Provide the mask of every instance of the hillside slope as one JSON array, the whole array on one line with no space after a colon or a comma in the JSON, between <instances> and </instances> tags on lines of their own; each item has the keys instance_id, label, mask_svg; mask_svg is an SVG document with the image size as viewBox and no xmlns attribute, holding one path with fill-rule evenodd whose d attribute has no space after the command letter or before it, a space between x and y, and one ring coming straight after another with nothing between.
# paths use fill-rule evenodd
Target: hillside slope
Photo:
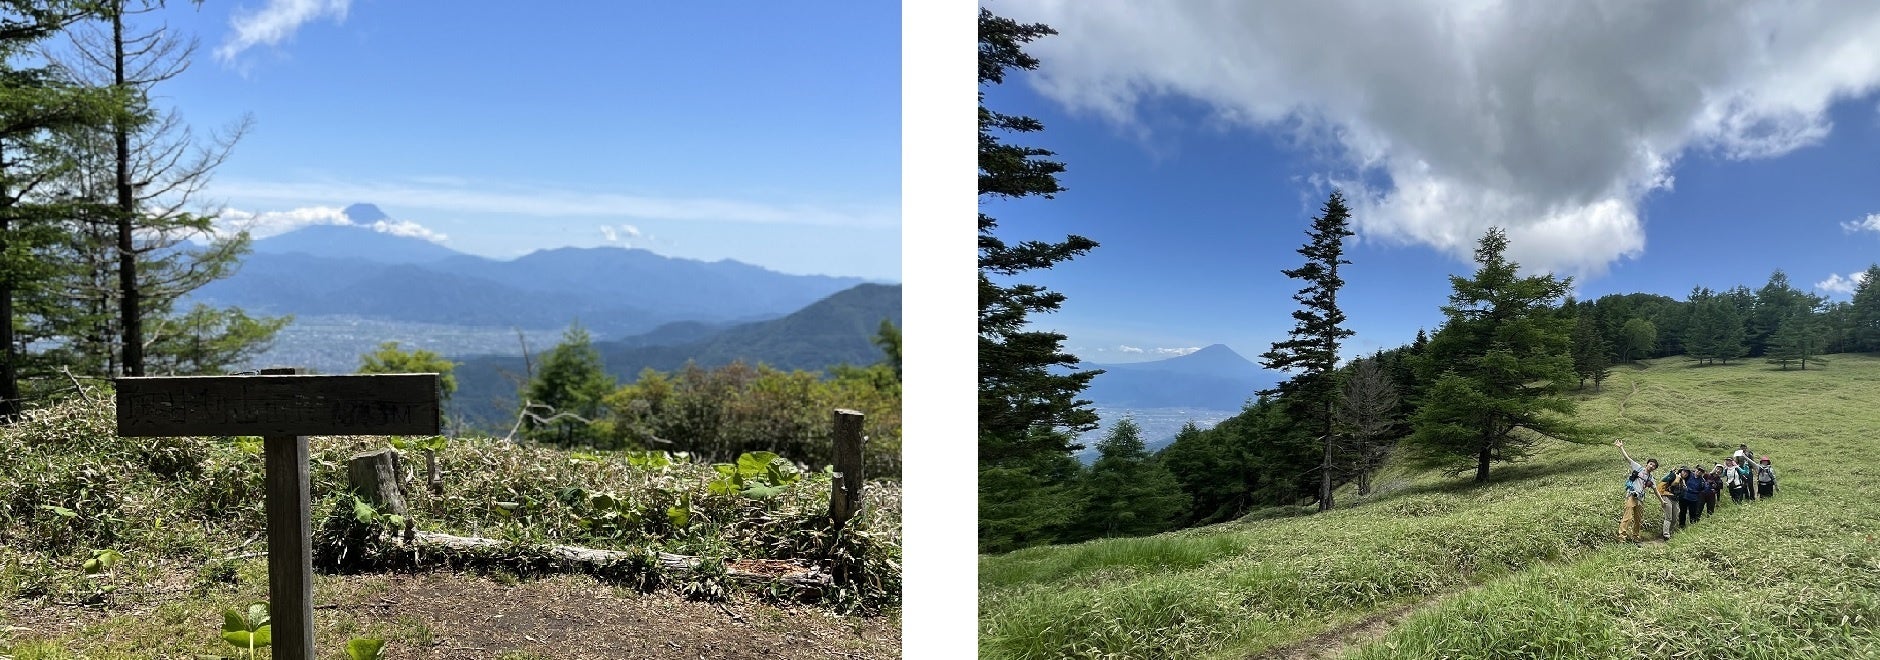
<instances>
[{"instance_id":1,"label":"hillside slope","mask_svg":"<svg viewBox=\"0 0 1880 660\"><path fill-rule=\"evenodd\" d=\"M1342 493L1339 511L1293 518L1243 521L1149 537L1030 549L980 560L980 646L982 658L1114 656L1151 658L1281 656L1312 651L1359 658L1668 657L1687 649L1694 658L1880 658L1880 561L1880 486L1868 464L1880 445L1872 432L1880 423L1880 356L1837 355L1827 368L1785 372L1761 363L1696 368L1677 358L1617 369L1603 392L1583 395L1578 418L1607 432L1593 445L1553 443L1524 465L1495 465L1488 485L1434 473L1391 469L1368 498ZM1616 540L1623 466L1611 439L1623 438L1636 458L1656 457L1669 465L1716 463L1741 441L1775 458L1783 489L1775 499L1738 506L1730 503L1665 543L1626 544ZM1655 527L1661 516L1648 505L1645 526Z\"/></svg>"},{"instance_id":2,"label":"hillside slope","mask_svg":"<svg viewBox=\"0 0 1880 660\"><path fill-rule=\"evenodd\" d=\"M644 368L672 372L692 361L702 367L719 367L737 360L764 364L783 370L821 371L838 364L866 365L881 361L883 353L872 341L883 319L901 325L901 286L865 284L831 295L779 319L721 327L704 324L668 325L647 335L616 342L596 341L605 370L621 383L632 382ZM526 369L523 358L515 356L474 356L462 359L454 371L460 388L450 404L454 414L462 415L472 426L493 429L513 422L517 388ZM552 346L531 347L539 354L551 350ZM667 344L653 343L676 338L682 342Z\"/></svg>"}]
</instances>

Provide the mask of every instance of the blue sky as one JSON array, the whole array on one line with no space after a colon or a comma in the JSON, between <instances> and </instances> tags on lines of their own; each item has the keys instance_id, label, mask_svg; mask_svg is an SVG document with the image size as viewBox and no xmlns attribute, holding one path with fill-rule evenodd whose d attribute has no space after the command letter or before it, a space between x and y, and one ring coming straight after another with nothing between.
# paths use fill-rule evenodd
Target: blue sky
<instances>
[{"instance_id":1,"label":"blue sky","mask_svg":"<svg viewBox=\"0 0 1880 660\"><path fill-rule=\"evenodd\" d=\"M986 204L1007 240L1082 234L1103 244L1089 255L1022 278L1067 294L1065 309L1036 323L1068 334L1067 348L1098 363L1155 359L1222 342L1253 360L1291 329L1297 283L1279 272L1299 265L1305 229L1334 185L1354 201L1357 237L1348 243L1340 303L1357 335L1347 342L1346 357L1404 344L1421 328L1436 329L1450 288L1447 275L1473 272L1468 254L1487 226L1509 227L1511 257L1529 267L1574 277L1579 297L1646 291L1683 299L1693 286L1758 288L1779 268L1796 286L1846 301L1852 276L1880 260L1880 103L1880 11L1865 3L1824 3L1786 14L1730 2L1715 13L1666 7L1404 2L1360 12L1321 3L1244 5L1003 1L984 4L996 13L1060 30L1030 47L1044 65L987 92L989 108L1040 118L1046 131L1011 139L1056 151L1068 168L1059 197Z\"/></svg>"},{"instance_id":2,"label":"blue sky","mask_svg":"<svg viewBox=\"0 0 1880 660\"><path fill-rule=\"evenodd\" d=\"M250 115L255 123L204 193L264 235L309 222L345 222L337 210L356 202L374 203L394 220L384 228L432 238L461 251L504 258L548 247L625 245L680 257L745 261L784 271L900 280L900 17L898 3L861 3L839 7L744 2L733 11L679 3L582 2L543 8L493 2L412 3L387 0L247 0L238 2L175 3L151 17L201 42L190 70L156 91L201 132Z\"/></svg>"}]
</instances>

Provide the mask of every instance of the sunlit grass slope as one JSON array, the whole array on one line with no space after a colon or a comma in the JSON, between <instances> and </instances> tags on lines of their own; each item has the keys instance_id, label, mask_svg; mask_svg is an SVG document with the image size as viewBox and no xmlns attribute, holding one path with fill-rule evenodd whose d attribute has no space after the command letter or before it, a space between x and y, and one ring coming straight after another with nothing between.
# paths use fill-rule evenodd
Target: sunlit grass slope
<instances>
[{"instance_id":1,"label":"sunlit grass slope","mask_svg":"<svg viewBox=\"0 0 1880 660\"><path fill-rule=\"evenodd\" d=\"M1880 658L1880 466L1880 357L1839 355L1825 368L1783 372L1759 363L1696 368L1676 358L1616 371L1602 392L1582 397L1581 421L1609 430L1607 442L1585 446L1554 444L1523 465L1496 465L1486 486L1431 472L1388 472L1370 498L1343 493L1337 511L1304 517L1231 523L1152 537L1027 550L980 560L980 649L983 657L1242 657L1285 646L1395 607L1412 606L1416 613L1381 638L1345 652L1363 658L1615 657ZM1623 437L1636 458L1652 456L1669 465L1717 463L1741 442L1773 457L1784 486L1779 497L1747 507L1729 505L1667 543L1621 544L1615 538L1623 462L1609 440ZM1648 507L1647 528L1659 522L1655 507Z\"/></svg>"}]
</instances>

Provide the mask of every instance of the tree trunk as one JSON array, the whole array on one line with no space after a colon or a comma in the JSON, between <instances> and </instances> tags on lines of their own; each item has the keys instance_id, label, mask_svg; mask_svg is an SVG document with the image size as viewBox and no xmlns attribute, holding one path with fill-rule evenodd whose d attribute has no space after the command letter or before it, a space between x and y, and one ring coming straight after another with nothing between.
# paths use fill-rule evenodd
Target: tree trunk
<instances>
[{"instance_id":1,"label":"tree trunk","mask_svg":"<svg viewBox=\"0 0 1880 660\"><path fill-rule=\"evenodd\" d=\"M13 302L14 284L11 264L0 264L7 271L0 274L0 344L5 347L0 353L0 423L10 423L17 420L22 408L16 365L17 356L13 323ZM14 201L8 198L3 178L7 168L4 152L0 152L0 255L6 252L11 229L11 215L14 210Z\"/></svg>"},{"instance_id":2,"label":"tree trunk","mask_svg":"<svg viewBox=\"0 0 1880 660\"><path fill-rule=\"evenodd\" d=\"M133 233L135 206L129 170L130 151L128 130L119 118L113 122L115 149L116 204L118 215L116 219L119 260L120 314L121 319L123 363L125 376L144 376L141 296L137 285L136 258ZM114 82L116 89L123 91L126 85L125 63L126 59L122 15L122 3L116 3L117 11L113 12Z\"/></svg>"},{"instance_id":3,"label":"tree trunk","mask_svg":"<svg viewBox=\"0 0 1880 660\"><path fill-rule=\"evenodd\" d=\"M1478 483L1484 483L1488 480L1489 468L1491 457L1491 448L1485 445L1480 451L1478 457L1478 467L1475 481Z\"/></svg>"},{"instance_id":4,"label":"tree trunk","mask_svg":"<svg viewBox=\"0 0 1880 660\"><path fill-rule=\"evenodd\" d=\"M406 539L410 540L413 529L405 502L399 487L399 462L396 450L388 449L354 455L348 459L348 480L352 491L382 513L397 515L406 518L405 533Z\"/></svg>"}]
</instances>

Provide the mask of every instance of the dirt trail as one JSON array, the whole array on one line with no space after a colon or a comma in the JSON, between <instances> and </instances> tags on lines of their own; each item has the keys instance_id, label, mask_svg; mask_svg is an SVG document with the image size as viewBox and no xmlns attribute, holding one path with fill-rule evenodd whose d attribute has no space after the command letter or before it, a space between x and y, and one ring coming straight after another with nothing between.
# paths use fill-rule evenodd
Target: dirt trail
<instances>
[{"instance_id":1,"label":"dirt trail","mask_svg":"<svg viewBox=\"0 0 1880 660\"><path fill-rule=\"evenodd\" d=\"M1349 624L1329 630L1297 643L1269 650L1261 654L1252 656L1252 660L1312 660L1338 657L1347 651L1380 638L1413 613L1441 601L1444 597L1438 597L1427 601L1402 606L1374 614Z\"/></svg>"}]
</instances>

